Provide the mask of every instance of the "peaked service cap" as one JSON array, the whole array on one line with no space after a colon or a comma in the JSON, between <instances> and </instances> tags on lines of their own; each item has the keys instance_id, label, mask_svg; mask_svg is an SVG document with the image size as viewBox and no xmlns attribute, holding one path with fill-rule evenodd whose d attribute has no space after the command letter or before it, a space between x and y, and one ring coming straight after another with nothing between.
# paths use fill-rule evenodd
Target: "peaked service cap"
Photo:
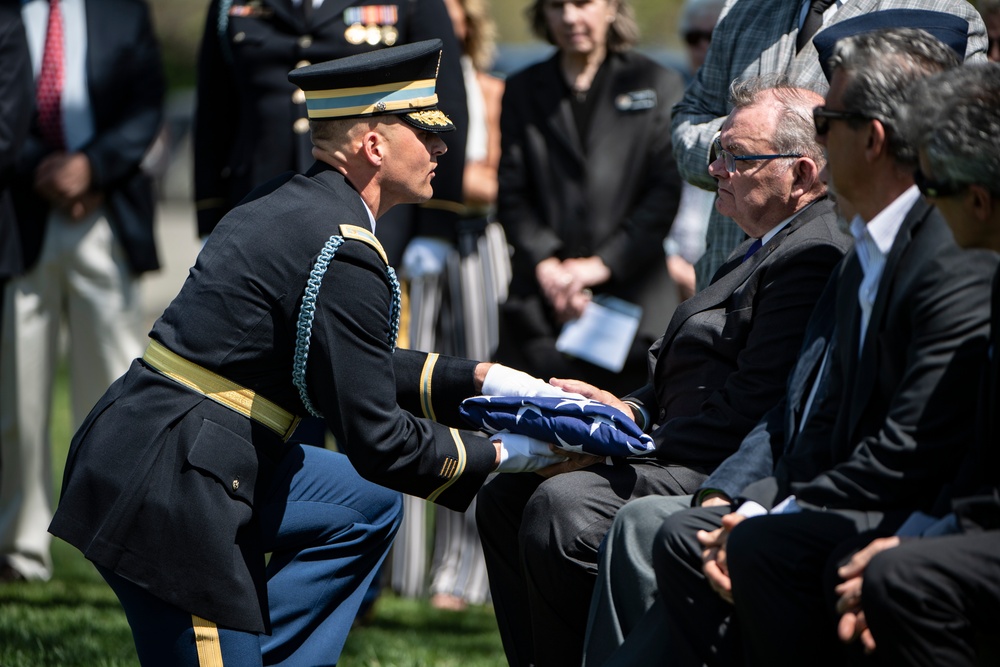
<instances>
[{"instance_id":1,"label":"peaked service cap","mask_svg":"<svg viewBox=\"0 0 1000 667\"><path fill-rule=\"evenodd\" d=\"M289 81L302 89L305 94L308 118L316 120L365 117L384 115L398 115L411 126L430 132L443 132L455 130L454 124L437 106L436 82L442 51L441 39L432 39L368 52L298 68L288 74Z\"/></svg>"}]
</instances>

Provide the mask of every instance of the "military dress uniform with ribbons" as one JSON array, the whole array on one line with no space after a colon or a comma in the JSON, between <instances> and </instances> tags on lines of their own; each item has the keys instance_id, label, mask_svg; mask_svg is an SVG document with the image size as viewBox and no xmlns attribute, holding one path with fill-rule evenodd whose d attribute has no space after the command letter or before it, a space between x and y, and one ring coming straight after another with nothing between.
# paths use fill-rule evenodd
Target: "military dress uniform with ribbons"
<instances>
[{"instance_id":1,"label":"military dress uniform with ribbons","mask_svg":"<svg viewBox=\"0 0 1000 667\"><path fill-rule=\"evenodd\" d=\"M438 83L442 109L458 128L447 137L448 153L441 157L434 183L434 199L420 206L413 217L392 212L392 224L379 226L379 234L394 263L406 239L396 237L415 234L452 238L462 198L462 178L468 113L457 42L442 0L398 0L394 3L324 0L307 19L291 0L215 0L210 4L198 62L197 99L194 129L195 191L199 236L207 236L226 212L233 208L255 187L288 170L305 172L313 162L304 93L287 79L288 70L341 57L433 38L441 39L444 45ZM410 206L397 209L413 213Z\"/></svg>"},{"instance_id":2,"label":"military dress uniform with ribbons","mask_svg":"<svg viewBox=\"0 0 1000 667\"><path fill-rule=\"evenodd\" d=\"M268 585L263 554L272 548L271 568L279 552L262 529L269 524L259 506L285 502L279 470L292 457L339 454L285 443L294 419L307 413L306 401L326 418L338 444L364 478L460 510L468 505L495 464L495 448L485 437L457 429L459 400L474 393L474 362L394 348L394 278L374 237L365 204L341 173L318 162L306 175L296 175L230 213L208 239L182 290L153 327L151 349L105 394L72 441L60 506L50 531L81 549L90 560L175 606L225 627L254 632L269 630L276 592ZM304 298L314 288L308 351L302 373L294 373ZM204 369L203 378L188 365Z\"/></svg>"}]
</instances>

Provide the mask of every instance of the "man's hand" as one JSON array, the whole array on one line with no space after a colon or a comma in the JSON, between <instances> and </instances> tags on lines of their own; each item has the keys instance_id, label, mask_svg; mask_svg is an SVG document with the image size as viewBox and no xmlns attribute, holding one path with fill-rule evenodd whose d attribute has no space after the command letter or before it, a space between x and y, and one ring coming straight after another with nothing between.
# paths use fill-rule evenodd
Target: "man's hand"
<instances>
[{"instance_id":1,"label":"man's hand","mask_svg":"<svg viewBox=\"0 0 1000 667\"><path fill-rule=\"evenodd\" d=\"M549 466L536 471L536 473L546 478L552 477L556 475L577 470L602 462L604 458L587 454L572 452L558 448L554 445L549 445L553 452L566 457L567 460Z\"/></svg>"},{"instance_id":2,"label":"man's hand","mask_svg":"<svg viewBox=\"0 0 1000 667\"><path fill-rule=\"evenodd\" d=\"M874 539L865 547L854 554L848 563L838 569L838 575L845 580L834 589L839 596L836 608L841 617L838 626L838 635L843 642L849 643L860 639L866 653L875 651L876 645L873 635L867 625L862 604L863 573L871 560L878 553L899 546L900 538L896 536Z\"/></svg>"},{"instance_id":3,"label":"man's hand","mask_svg":"<svg viewBox=\"0 0 1000 667\"><path fill-rule=\"evenodd\" d=\"M57 207L64 210L76 220L91 212L100 202L98 194L89 192L91 186L92 174L89 160L85 154L78 152L73 153L57 152L44 157L35 171L35 190Z\"/></svg>"},{"instance_id":4,"label":"man's hand","mask_svg":"<svg viewBox=\"0 0 1000 667\"><path fill-rule=\"evenodd\" d=\"M612 393L582 381L571 379L551 378L549 381L550 384L567 392L579 394L589 399L602 403L618 409L628 416L633 417L631 409Z\"/></svg>"},{"instance_id":5,"label":"man's hand","mask_svg":"<svg viewBox=\"0 0 1000 667\"><path fill-rule=\"evenodd\" d=\"M703 565L703 572L708 580L711 587L727 602L733 604L732 583L728 573L726 546L728 536L734 527L747 518L733 512L722 517L722 527L713 531L698 531L697 536L698 541L704 548L702 555Z\"/></svg>"}]
</instances>

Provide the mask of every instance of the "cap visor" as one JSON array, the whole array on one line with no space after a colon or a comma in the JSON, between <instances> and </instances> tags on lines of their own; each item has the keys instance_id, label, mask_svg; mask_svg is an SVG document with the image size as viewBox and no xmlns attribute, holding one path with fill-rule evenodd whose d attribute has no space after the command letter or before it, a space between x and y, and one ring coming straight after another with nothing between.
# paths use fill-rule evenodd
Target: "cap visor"
<instances>
[{"instance_id":1,"label":"cap visor","mask_svg":"<svg viewBox=\"0 0 1000 667\"><path fill-rule=\"evenodd\" d=\"M401 114L400 115L403 121L418 129L431 132L450 132L456 129L453 123L443 112L438 109L426 109L424 110Z\"/></svg>"}]
</instances>

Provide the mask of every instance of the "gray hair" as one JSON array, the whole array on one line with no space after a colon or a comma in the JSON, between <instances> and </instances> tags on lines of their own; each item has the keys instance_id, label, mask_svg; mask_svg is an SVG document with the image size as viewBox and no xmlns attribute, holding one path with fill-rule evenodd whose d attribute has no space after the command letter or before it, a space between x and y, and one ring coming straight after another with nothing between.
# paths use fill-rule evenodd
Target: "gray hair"
<instances>
[{"instance_id":1,"label":"gray hair","mask_svg":"<svg viewBox=\"0 0 1000 667\"><path fill-rule=\"evenodd\" d=\"M963 185L974 184L983 186L995 197L1000 197L1000 62L964 66L920 81L909 88L902 118L902 129L915 146L923 149L935 179Z\"/></svg>"},{"instance_id":2,"label":"gray hair","mask_svg":"<svg viewBox=\"0 0 1000 667\"><path fill-rule=\"evenodd\" d=\"M606 49L609 53L624 52L630 50L638 43L640 32L633 10L626 0L606 0L616 8L614 20L608 29ZM545 16L545 0L534 0L524 11L532 31L536 36L554 45L555 41L550 33Z\"/></svg>"},{"instance_id":3,"label":"gray hair","mask_svg":"<svg viewBox=\"0 0 1000 667\"><path fill-rule=\"evenodd\" d=\"M734 110L748 107L759 103L765 94L772 94L779 104L779 118L775 132L771 140L774 149L776 153L800 154L813 160L821 170L826 163L825 152L817 141L812 113L817 101L807 93L819 92L799 85L793 85L785 75L772 74L752 77L732 82L729 91L729 100Z\"/></svg>"},{"instance_id":4,"label":"gray hair","mask_svg":"<svg viewBox=\"0 0 1000 667\"><path fill-rule=\"evenodd\" d=\"M841 70L850 78L843 93L843 102L846 109L880 121L887 131L889 153L899 165L912 165L916 163L916 151L896 129L897 115L906 87L918 79L957 66L960 62L956 53L940 41L923 30L906 28L893 28L873 31L849 36L838 41L830 61L831 71Z\"/></svg>"}]
</instances>

